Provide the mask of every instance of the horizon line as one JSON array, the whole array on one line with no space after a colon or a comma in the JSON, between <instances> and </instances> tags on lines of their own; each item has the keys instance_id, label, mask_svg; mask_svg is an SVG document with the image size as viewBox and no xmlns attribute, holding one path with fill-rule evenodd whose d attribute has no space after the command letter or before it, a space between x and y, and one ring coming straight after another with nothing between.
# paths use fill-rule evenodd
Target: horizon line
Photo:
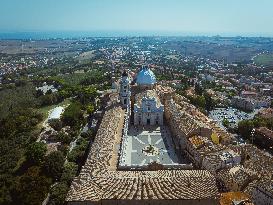
<instances>
[{"instance_id":1,"label":"horizon line","mask_svg":"<svg viewBox=\"0 0 273 205\"><path fill-rule=\"evenodd\" d=\"M111 30L110 29L92 30L0 30L0 40L8 39L8 35L24 34L29 35L53 35L47 38L85 38L92 37L96 38L103 37L111 38L120 37L217 37L215 36L222 37L228 37L233 38L237 37L254 38L273 38L273 34L265 33L255 33L251 32L247 33L247 32L243 33L229 32L194 32L190 31L160 30L119 30L115 29ZM16 36L10 36L12 40ZM58 35L62 35L62 37L58 37ZM26 35L23 39L27 39ZM34 36L28 38L36 38ZM67 34L67 36L64 35ZM4 39L3 37L4 34Z\"/></svg>"}]
</instances>

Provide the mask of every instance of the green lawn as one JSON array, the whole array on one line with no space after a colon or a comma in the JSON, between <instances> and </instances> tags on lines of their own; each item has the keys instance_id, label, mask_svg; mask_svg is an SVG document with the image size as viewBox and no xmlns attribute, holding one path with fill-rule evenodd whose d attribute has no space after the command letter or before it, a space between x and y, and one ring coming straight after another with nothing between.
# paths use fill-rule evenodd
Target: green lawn
<instances>
[{"instance_id":1,"label":"green lawn","mask_svg":"<svg viewBox=\"0 0 273 205\"><path fill-rule=\"evenodd\" d=\"M71 101L72 100L68 98L66 99L62 102L58 104L54 105L46 106L39 109L39 110L44 116L44 121L48 116L48 111L56 107L66 105L70 103Z\"/></svg>"},{"instance_id":2,"label":"green lawn","mask_svg":"<svg viewBox=\"0 0 273 205\"><path fill-rule=\"evenodd\" d=\"M66 99L62 102L58 104L54 105L46 106L39 109L39 113L40 111L43 115L43 121L40 123L39 123L37 127L39 128L37 129L41 129L44 121L46 120L48 116L48 112L54 108L56 107L70 104L71 100L71 99L68 98Z\"/></svg>"},{"instance_id":3,"label":"green lawn","mask_svg":"<svg viewBox=\"0 0 273 205\"><path fill-rule=\"evenodd\" d=\"M258 55L254 60L254 61L257 65L272 66L273 66L273 54L260 54L262 55Z\"/></svg>"}]
</instances>

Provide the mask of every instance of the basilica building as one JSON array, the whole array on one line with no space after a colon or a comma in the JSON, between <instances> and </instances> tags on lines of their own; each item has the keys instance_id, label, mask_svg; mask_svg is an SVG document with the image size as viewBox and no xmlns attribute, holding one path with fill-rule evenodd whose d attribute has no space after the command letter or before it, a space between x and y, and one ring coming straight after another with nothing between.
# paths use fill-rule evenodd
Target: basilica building
<instances>
[{"instance_id":1,"label":"basilica building","mask_svg":"<svg viewBox=\"0 0 273 205\"><path fill-rule=\"evenodd\" d=\"M131 85L131 78L128 73L124 70L120 83L120 101L124 107L129 109L133 116L133 125L163 125L163 121L164 107L161 102L159 97L156 92L155 88L156 82L156 78L153 72L147 67L143 66L141 70L138 73L135 80L136 85ZM131 94L131 89L134 88L133 96Z\"/></svg>"},{"instance_id":2,"label":"basilica building","mask_svg":"<svg viewBox=\"0 0 273 205\"><path fill-rule=\"evenodd\" d=\"M166 86L158 85L154 73L147 67L142 67L132 78L129 72L124 71L114 91L108 94L109 100L106 106L104 115L89 153L85 164L82 168L80 173L73 181L66 200L69 205L106 205L111 204L122 205L126 204L131 205L141 204L146 205L168 205L172 204L197 205L217 205L219 201L218 191L214 177L209 171L202 169L194 169L191 159L187 156L200 156L201 160L203 155L191 150L197 149L188 139L201 137L205 138L205 134L211 131L200 122L196 120L199 116L183 98L174 93L173 89ZM205 156L206 167L210 167L210 160L206 160Z\"/></svg>"}]
</instances>

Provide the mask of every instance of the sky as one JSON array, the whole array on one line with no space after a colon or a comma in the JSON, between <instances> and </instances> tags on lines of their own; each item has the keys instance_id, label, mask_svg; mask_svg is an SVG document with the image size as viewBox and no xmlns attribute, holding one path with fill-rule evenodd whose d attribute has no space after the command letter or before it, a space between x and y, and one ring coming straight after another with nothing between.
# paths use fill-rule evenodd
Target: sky
<instances>
[{"instance_id":1,"label":"sky","mask_svg":"<svg viewBox=\"0 0 273 205\"><path fill-rule=\"evenodd\" d=\"M162 33L184 34L231 35L262 36L273 36L273 0L0 0L0 32L24 32L75 31L106 31L133 32Z\"/></svg>"}]
</instances>

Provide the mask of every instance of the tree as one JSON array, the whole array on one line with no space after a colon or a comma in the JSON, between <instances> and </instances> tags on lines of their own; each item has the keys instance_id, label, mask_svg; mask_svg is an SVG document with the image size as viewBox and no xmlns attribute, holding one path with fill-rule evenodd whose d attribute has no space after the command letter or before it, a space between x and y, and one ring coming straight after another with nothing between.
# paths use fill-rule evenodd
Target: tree
<instances>
[{"instance_id":1,"label":"tree","mask_svg":"<svg viewBox=\"0 0 273 205\"><path fill-rule=\"evenodd\" d=\"M204 96L200 96L198 95L195 97L190 97L190 99L191 103L200 108L204 109L206 104L206 102Z\"/></svg>"},{"instance_id":2,"label":"tree","mask_svg":"<svg viewBox=\"0 0 273 205\"><path fill-rule=\"evenodd\" d=\"M77 146L70 152L69 153L67 157L68 161L78 163L76 164L81 164L83 160L85 154L85 150L83 150L78 146Z\"/></svg>"},{"instance_id":3,"label":"tree","mask_svg":"<svg viewBox=\"0 0 273 205\"><path fill-rule=\"evenodd\" d=\"M57 92L56 93L52 93L48 94L48 91L46 94L41 96L38 98L40 102L41 107L42 106L46 106L58 103L62 101L63 99L61 95Z\"/></svg>"},{"instance_id":4,"label":"tree","mask_svg":"<svg viewBox=\"0 0 273 205\"><path fill-rule=\"evenodd\" d=\"M267 122L268 120L262 118L256 117L253 119L252 120L252 121L254 125L255 128L260 127L266 127L267 126Z\"/></svg>"},{"instance_id":5,"label":"tree","mask_svg":"<svg viewBox=\"0 0 273 205\"><path fill-rule=\"evenodd\" d=\"M60 180L63 182L65 182L69 185L72 181L75 176L76 176L78 169L78 165L76 163L72 162L67 162L64 166L63 172Z\"/></svg>"},{"instance_id":6,"label":"tree","mask_svg":"<svg viewBox=\"0 0 273 205\"><path fill-rule=\"evenodd\" d=\"M28 146L26 152L26 157L29 162L36 164L38 164L42 162L45 156L47 149L46 144L42 142L35 142Z\"/></svg>"},{"instance_id":7,"label":"tree","mask_svg":"<svg viewBox=\"0 0 273 205\"><path fill-rule=\"evenodd\" d=\"M81 138L77 141L77 145L74 148L68 155L68 161L77 163L78 164L82 164L84 160L85 152L88 145L88 141L83 138Z\"/></svg>"},{"instance_id":8,"label":"tree","mask_svg":"<svg viewBox=\"0 0 273 205\"><path fill-rule=\"evenodd\" d=\"M63 144L69 144L72 140L72 136L69 134L65 132L61 131L62 132L59 132L57 136L57 140L61 142Z\"/></svg>"},{"instance_id":9,"label":"tree","mask_svg":"<svg viewBox=\"0 0 273 205\"><path fill-rule=\"evenodd\" d=\"M58 146L58 151L62 152L65 157L68 153L69 149L69 145L65 144L60 144L62 145Z\"/></svg>"},{"instance_id":10,"label":"tree","mask_svg":"<svg viewBox=\"0 0 273 205\"><path fill-rule=\"evenodd\" d=\"M86 132L81 133L81 137L87 140L89 140L94 141L95 135L95 133L91 130L89 130Z\"/></svg>"},{"instance_id":11,"label":"tree","mask_svg":"<svg viewBox=\"0 0 273 205\"><path fill-rule=\"evenodd\" d=\"M92 104L88 104L86 107L87 112L89 115L93 114L93 113L95 109L94 105Z\"/></svg>"},{"instance_id":12,"label":"tree","mask_svg":"<svg viewBox=\"0 0 273 205\"><path fill-rule=\"evenodd\" d=\"M63 205L65 201L66 196L69 189L68 185L65 183L56 183L58 184L54 185L50 191L50 196L49 200L48 205Z\"/></svg>"},{"instance_id":13,"label":"tree","mask_svg":"<svg viewBox=\"0 0 273 205\"><path fill-rule=\"evenodd\" d=\"M238 131L243 137L248 138L250 137L252 129L254 128L254 122L253 124L252 120L243 120L239 122L238 125Z\"/></svg>"},{"instance_id":14,"label":"tree","mask_svg":"<svg viewBox=\"0 0 273 205\"><path fill-rule=\"evenodd\" d=\"M51 89L49 89L48 91L47 89L46 95L51 95L53 93Z\"/></svg>"},{"instance_id":15,"label":"tree","mask_svg":"<svg viewBox=\"0 0 273 205\"><path fill-rule=\"evenodd\" d=\"M14 176L6 174L1 174L0 177L0 204L4 204L11 205L12 203L12 198L10 193L12 185L13 185L16 178Z\"/></svg>"},{"instance_id":16,"label":"tree","mask_svg":"<svg viewBox=\"0 0 273 205\"><path fill-rule=\"evenodd\" d=\"M47 177L42 174L39 167L35 166L29 168L26 173L19 177L18 181L13 192L14 204L29 205L40 205L45 198L49 190L49 188L51 184L51 180Z\"/></svg>"},{"instance_id":17,"label":"tree","mask_svg":"<svg viewBox=\"0 0 273 205\"><path fill-rule=\"evenodd\" d=\"M89 102L93 102L98 94L97 95L97 91L95 87L91 86L84 86L86 87L79 88L78 91L77 96L78 94L79 101L83 104L85 104Z\"/></svg>"},{"instance_id":18,"label":"tree","mask_svg":"<svg viewBox=\"0 0 273 205\"><path fill-rule=\"evenodd\" d=\"M213 109L215 105L215 103L211 96L206 92L204 93L205 103L206 101L205 105L206 103L205 107L207 111L209 111Z\"/></svg>"},{"instance_id":19,"label":"tree","mask_svg":"<svg viewBox=\"0 0 273 205\"><path fill-rule=\"evenodd\" d=\"M267 125L266 126L267 128L272 130L273 128L273 118L269 118L269 120L268 118L266 123Z\"/></svg>"},{"instance_id":20,"label":"tree","mask_svg":"<svg viewBox=\"0 0 273 205\"><path fill-rule=\"evenodd\" d=\"M82 107L80 103L78 102L73 102L67 107L62 115L62 118L61 118L65 126L66 125L74 127L79 127L82 122L83 118L83 113L81 109Z\"/></svg>"},{"instance_id":21,"label":"tree","mask_svg":"<svg viewBox=\"0 0 273 205\"><path fill-rule=\"evenodd\" d=\"M62 123L61 120L57 119L51 119L49 123L49 124L54 130L59 131L60 131L62 127Z\"/></svg>"},{"instance_id":22,"label":"tree","mask_svg":"<svg viewBox=\"0 0 273 205\"><path fill-rule=\"evenodd\" d=\"M58 92L61 98L64 99L70 97L71 97L72 93L71 89L69 88L64 88Z\"/></svg>"},{"instance_id":23,"label":"tree","mask_svg":"<svg viewBox=\"0 0 273 205\"><path fill-rule=\"evenodd\" d=\"M51 94L45 94L47 95L43 95L39 97L40 102L41 106L45 106L54 104L55 100L53 95Z\"/></svg>"},{"instance_id":24,"label":"tree","mask_svg":"<svg viewBox=\"0 0 273 205\"><path fill-rule=\"evenodd\" d=\"M195 86L195 91L197 95L202 95L204 90L203 90L202 86L198 83L196 83Z\"/></svg>"},{"instance_id":25,"label":"tree","mask_svg":"<svg viewBox=\"0 0 273 205\"><path fill-rule=\"evenodd\" d=\"M88 85L101 84L105 82L110 82L110 80L111 78L109 74L105 75L105 73L101 70L93 70L92 72L88 72L88 73L87 77L80 82L81 85Z\"/></svg>"},{"instance_id":26,"label":"tree","mask_svg":"<svg viewBox=\"0 0 273 205\"><path fill-rule=\"evenodd\" d=\"M57 179L59 179L61 175L63 170L63 166L65 159L63 153L59 151L55 151L49 154L49 155L45 157L45 162L44 160L43 168L46 174L56 180Z\"/></svg>"},{"instance_id":27,"label":"tree","mask_svg":"<svg viewBox=\"0 0 273 205\"><path fill-rule=\"evenodd\" d=\"M36 92L36 97L40 97L40 96L44 95L43 91L40 89L39 88Z\"/></svg>"},{"instance_id":28,"label":"tree","mask_svg":"<svg viewBox=\"0 0 273 205\"><path fill-rule=\"evenodd\" d=\"M222 122L222 124L223 126L228 127L229 126L229 122L225 117Z\"/></svg>"},{"instance_id":29,"label":"tree","mask_svg":"<svg viewBox=\"0 0 273 205\"><path fill-rule=\"evenodd\" d=\"M196 101L197 106L201 108L205 108L206 102L205 98L203 97L205 96L197 96Z\"/></svg>"}]
</instances>

